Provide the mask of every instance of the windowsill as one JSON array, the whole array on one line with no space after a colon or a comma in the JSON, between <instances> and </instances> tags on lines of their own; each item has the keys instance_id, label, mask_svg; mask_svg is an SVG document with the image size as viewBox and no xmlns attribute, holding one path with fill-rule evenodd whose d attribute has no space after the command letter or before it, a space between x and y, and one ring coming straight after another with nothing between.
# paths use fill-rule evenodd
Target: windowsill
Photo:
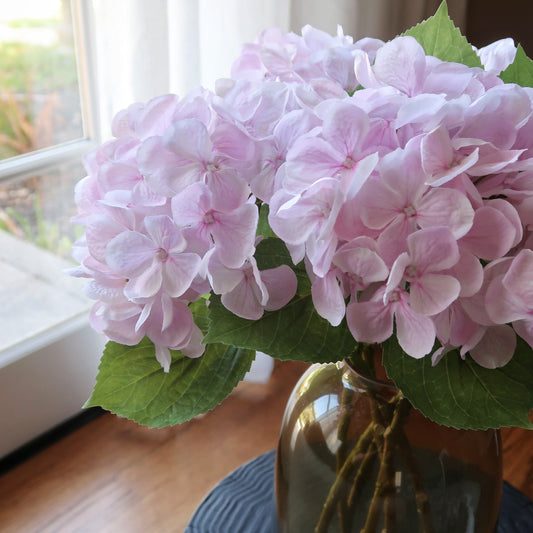
<instances>
[{"instance_id":1,"label":"windowsill","mask_svg":"<svg viewBox=\"0 0 533 533\"><path fill-rule=\"evenodd\" d=\"M59 258L50 253L0 230L0 299L2 303L0 310L0 368L9 364L45 345L49 344L80 326L81 322L86 323L91 301L84 297L81 290L85 281L64 275L63 270L73 265L67 261Z\"/></svg>"},{"instance_id":2,"label":"windowsill","mask_svg":"<svg viewBox=\"0 0 533 533\"><path fill-rule=\"evenodd\" d=\"M0 230L0 296L2 304L0 308L0 435L0 458L4 456L80 412L94 385L97 369L105 340L89 327L88 317L91 301L84 296L81 289L86 280L68 277L63 271L73 264Z\"/></svg>"}]
</instances>

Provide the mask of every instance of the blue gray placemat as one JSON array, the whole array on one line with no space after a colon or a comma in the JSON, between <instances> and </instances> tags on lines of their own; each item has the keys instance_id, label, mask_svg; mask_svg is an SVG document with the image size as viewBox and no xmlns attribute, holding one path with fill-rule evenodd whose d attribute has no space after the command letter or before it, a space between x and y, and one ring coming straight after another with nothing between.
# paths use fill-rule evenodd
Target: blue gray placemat
<instances>
[{"instance_id":1,"label":"blue gray placemat","mask_svg":"<svg viewBox=\"0 0 533 533\"><path fill-rule=\"evenodd\" d=\"M274 488L274 474L275 450L258 457L242 466L222 480L208 495L193 515L185 533L279 533L275 509ZM504 482L497 533L533 533L533 503L523 494L508 483Z\"/></svg>"}]
</instances>

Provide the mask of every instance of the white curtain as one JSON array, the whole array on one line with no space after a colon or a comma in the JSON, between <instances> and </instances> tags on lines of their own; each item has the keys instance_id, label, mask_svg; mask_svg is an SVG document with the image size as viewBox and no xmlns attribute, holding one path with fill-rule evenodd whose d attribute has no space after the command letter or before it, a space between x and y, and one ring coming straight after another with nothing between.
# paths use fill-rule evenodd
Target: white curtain
<instances>
[{"instance_id":1,"label":"white curtain","mask_svg":"<svg viewBox=\"0 0 533 533\"><path fill-rule=\"evenodd\" d=\"M135 101L145 101L154 96L170 92L182 95L198 85L213 88L215 80L228 75L231 64L243 43L252 41L261 30L274 26L297 32L307 23L334 34L338 24L342 25L345 33L357 39L368 36L377 37L387 40L435 12L441 0L112 0L79 0L88 7L90 32L92 36L92 83L98 95L96 113L100 118L100 136L108 138L110 118L120 109ZM450 15L460 27L464 24L467 0L448 0Z\"/></svg>"}]
</instances>

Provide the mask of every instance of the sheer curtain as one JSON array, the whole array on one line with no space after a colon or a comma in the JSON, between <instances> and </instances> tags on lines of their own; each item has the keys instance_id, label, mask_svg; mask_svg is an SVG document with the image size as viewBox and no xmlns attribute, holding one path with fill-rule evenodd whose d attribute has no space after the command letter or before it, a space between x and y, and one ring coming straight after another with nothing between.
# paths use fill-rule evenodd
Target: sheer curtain
<instances>
[{"instance_id":1,"label":"sheer curtain","mask_svg":"<svg viewBox=\"0 0 533 533\"><path fill-rule=\"evenodd\" d=\"M387 40L435 12L441 0L178 0L79 0L88 1L91 8L88 12L92 29L93 85L98 95L96 112L100 119L100 136L109 137L109 123L115 112L135 101L144 101L154 96L171 92L182 95L198 85L213 89L216 79L227 76L232 62L239 52L242 43L252 41L261 30L274 26L297 32L307 23L330 33L335 33L338 24L342 25L345 33L357 39L368 36L377 37ZM450 15L460 26L464 23L467 0L448 0Z\"/></svg>"}]
</instances>

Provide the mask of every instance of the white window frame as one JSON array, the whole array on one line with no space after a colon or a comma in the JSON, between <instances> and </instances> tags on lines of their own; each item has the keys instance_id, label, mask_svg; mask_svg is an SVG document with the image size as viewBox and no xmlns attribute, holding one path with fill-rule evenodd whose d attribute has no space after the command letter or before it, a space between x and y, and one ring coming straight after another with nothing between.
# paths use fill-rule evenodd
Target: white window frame
<instances>
[{"instance_id":1,"label":"white window frame","mask_svg":"<svg viewBox=\"0 0 533 533\"><path fill-rule=\"evenodd\" d=\"M51 327L34 335L30 335L0 352L0 459L52 428L78 414L89 396L94 384L98 364L104 345L104 339L91 329L88 319L91 302L82 295L83 282L61 273L61 268L73 265L10 235L4 234L0 236L0 260L13 262L13 267L43 283L43 287L58 291L59 298L79 299L79 305L75 305ZM91 4L85 0L72 0L73 25L76 45L79 83L82 102L84 138L8 159L0 163L0 182L19 180L41 173L65 162L80 161L84 155L101 141L98 116L95 112L96 78L89 72L95 72L92 50Z\"/></svg>"}]
</instances>

